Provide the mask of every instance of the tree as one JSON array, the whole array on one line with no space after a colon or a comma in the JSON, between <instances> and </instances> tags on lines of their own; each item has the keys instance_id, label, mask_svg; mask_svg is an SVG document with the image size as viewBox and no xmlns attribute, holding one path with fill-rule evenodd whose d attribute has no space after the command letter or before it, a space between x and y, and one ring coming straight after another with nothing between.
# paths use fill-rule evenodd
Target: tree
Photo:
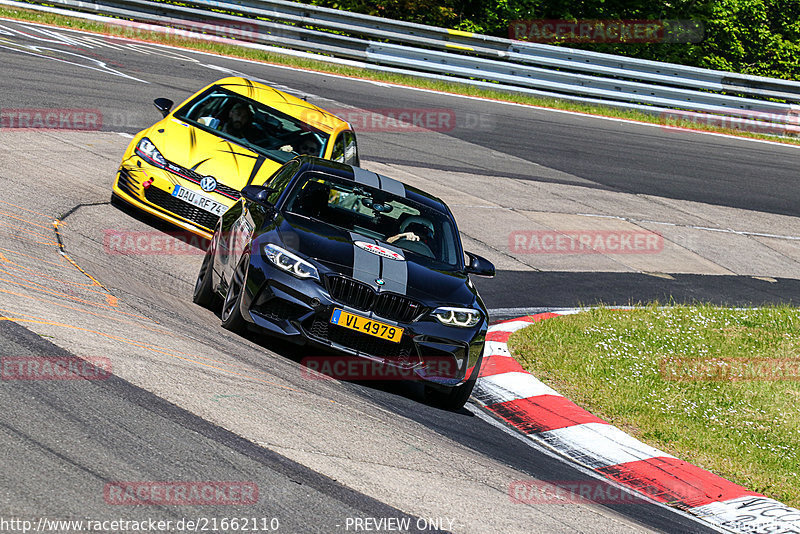
<instances>
[{"instance_id":1,"label":"tree","mask_svg":"<svg viewBox=\"0 0 800 534\"><path fill-rule=\"evenodd\" d=\"M689 20L699 22L704 29L703 39L698 42L613 43L568 43L567 46L627 56L779 78L800 79L800 0L684 0L662 1L623 0L441 0L436 3L420 0L313 0L308 3L401 20L505 37L509 37L509 24L516 20L565 20L569 21L607 19L638 20Z\"/></svg>"}]
</instances>

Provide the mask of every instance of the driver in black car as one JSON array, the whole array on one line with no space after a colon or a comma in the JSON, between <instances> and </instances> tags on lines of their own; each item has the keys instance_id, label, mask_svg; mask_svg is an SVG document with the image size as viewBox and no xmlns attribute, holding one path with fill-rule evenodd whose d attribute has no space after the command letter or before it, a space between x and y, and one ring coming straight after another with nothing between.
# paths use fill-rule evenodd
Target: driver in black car
<instances>
[{"instance_id":1,"label":"driver in black car","mask_svg":"<svg viewBox=\"0 0 800 534\"><path fill-rule=\"evenodd\" d=\"M431 223L427 219L417 216L411 216L400 224L400 233L386 239L387 243L392 244L402 239L411 242L418 242L425 246L426 251L433 250L434 242L434 231ZM411 250L417 251L419 247L413 247Z\"/></svg>"},{"instance_id":2,"label":"driver in black car","mask_svg":"<svg viewBox=\"0 0 800 534\"><path fill-rule=\"evenodd\" d=\"M386 242L391 244L401 239L412 241L420 241L429 246L433 240L433 231L426 225L416 222L412 222L405 227L404 232L387 238Z\"/></svg>"}]
</instances>

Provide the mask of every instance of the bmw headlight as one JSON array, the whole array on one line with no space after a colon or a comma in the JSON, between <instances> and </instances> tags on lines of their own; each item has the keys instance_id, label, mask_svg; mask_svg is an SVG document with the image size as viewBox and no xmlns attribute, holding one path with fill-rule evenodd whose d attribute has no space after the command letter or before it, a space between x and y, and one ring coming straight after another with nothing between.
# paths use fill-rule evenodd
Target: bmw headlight
<instances>
[{"instance_id":1,"label":"bmw headlight","mask_svg":"<svg viewBox=\"0 0 800 534\"><path fill-rule=\"evenodd\" d=\"M470 308L444 307L440 307L435 309L432 313L442 324L450 326L464 327L466 328L473 327L481 321L482 315L480 311Z\"/></svg>"},{"instance_id":2,"label":"bmw headlight","mask_svg":"<svg viewBox=\"0 0 800 534\"><path fill-rule=\"evenodd\" d=\"M145 137L140 140L135 150L137 154L152 163L160 167L164 167L168 164L165 159L150 140Z\"/></svg>"},{"instance_id":3,"label":"bmw headlight","mask_svg":"<svg viewBox=\"0 0 800 534\"><path fill-rule=\"evenodd\" d=\"M284 249L273 244L266 244L263 249L266 258L276 266L294 276L303 279L314 279L319 280L319 275L316 267L307 261Z\"/></svg>"}]
</instances>

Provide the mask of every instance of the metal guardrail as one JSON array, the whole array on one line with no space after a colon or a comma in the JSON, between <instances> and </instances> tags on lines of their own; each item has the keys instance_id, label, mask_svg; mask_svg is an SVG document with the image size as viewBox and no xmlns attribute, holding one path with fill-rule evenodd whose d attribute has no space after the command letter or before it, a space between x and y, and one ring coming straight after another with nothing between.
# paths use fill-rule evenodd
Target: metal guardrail
<instances>
[{"instance_id":1,"label":"metal guardrail","mask_svg":"<svg viewBox=\"0 0 800 534\"><path fill-rule=\"evenodd\" d=\"M424 76L566 99L598 103L665 114L671 109L688 110L716 116L738 117L741 124L767 123L786 126L786 131L800 131L800 96L800 82L723 72L488 36L398 21L282 0L188 0L182 5L146 0L28 0L34 2L187 30L192 30L259 44L283 47L356 60L397 72L417 73ZM250 25L255 29L231 35L230 28Z\"/></svg>"},{"instance_id":2,"label":"metal guardrail","mask_svg":"<svg viewBox=\"0 0 800 534\"><path fill-rule=\"evenodd\" d=\"M498 81L506 84L567 92L579 91L584 95L615 100L635 99L638 103L669 107L680 107L711 112L727 108L730 114L748 116L752 115L754 100L669 86L656 87L646 83L581 74L560 70L552 70L437 51L416 49L390 44L371 44L367 50L367 58L373 62L427 71L443 71L465 77L479 77ZM757 101L759 111L765 113L781 113L791 109L786 104L764 101Z\"/></svg>"},{"instance_id":3,"label":"metal guardrail","mask_svg":"<svg viewBox=\"0 0 800 534\"><path fill-rule=\"evenodd\" d=\"M778 98L800 101L800 84L790 81L697 68L542 44L514 40L388 19L281 0L238 0L228 1L206 0L190 0L193 4L210 8L229 9L299 25L312 25L332 30L348 32L370 39L382 39L426 47L469 52L480 57L505 59L516 62L631 78L658 83L677 83L688 87L734 92L760 97Z\"/></svg>"}]
</instances>

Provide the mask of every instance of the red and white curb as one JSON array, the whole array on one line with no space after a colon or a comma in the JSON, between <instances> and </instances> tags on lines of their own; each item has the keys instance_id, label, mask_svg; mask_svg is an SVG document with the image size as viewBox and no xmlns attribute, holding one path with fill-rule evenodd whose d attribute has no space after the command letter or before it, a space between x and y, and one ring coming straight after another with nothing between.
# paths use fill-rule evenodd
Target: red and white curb
<instances>
[{"instance_id":1,"label":"red and white curb","mask_svg":"<svg viewBox=\"0 0 800 534\"><path fill-rule=\"evenodd\" d=\"M491 326L487 334L482 369L473 394L493 415L532 439L555 450L571 460L654 500L686 511L716 526L740 533L800 533L800 511L752 491L645 444L586 411L564 397L529 373L511 356L506 343L512 333L535 322L581 311L570 310L544 313L507 321Z\"/></svg>"}]
</instances>

